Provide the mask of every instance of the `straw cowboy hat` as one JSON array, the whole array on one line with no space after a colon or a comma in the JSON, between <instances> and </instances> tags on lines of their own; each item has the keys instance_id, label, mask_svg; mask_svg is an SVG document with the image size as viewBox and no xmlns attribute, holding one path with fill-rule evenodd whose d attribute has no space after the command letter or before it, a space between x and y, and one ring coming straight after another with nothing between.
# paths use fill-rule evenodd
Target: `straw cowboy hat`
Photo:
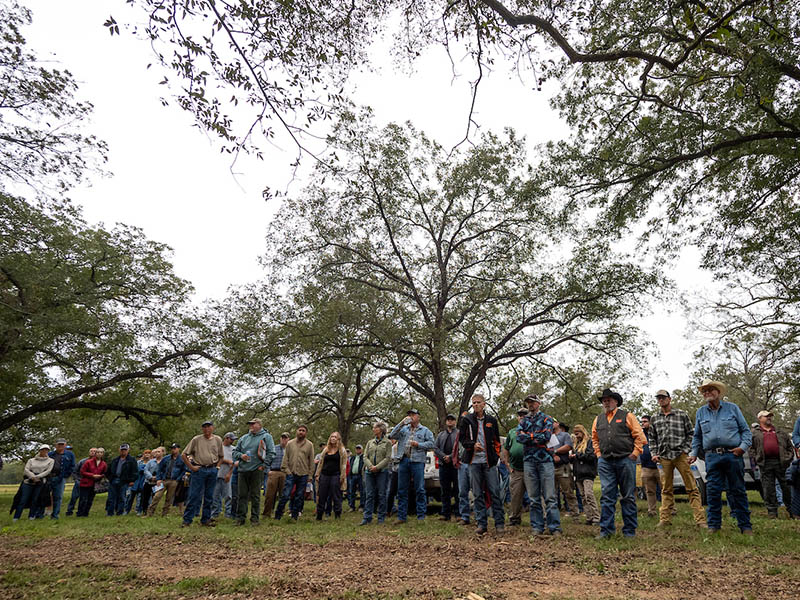
<instances>
[{"instance_id":1,"label":"straw cowboy hat","mask_svg":"<svg viewBox=\"0 0 800 600\"><path fill-rule=\"evenodd\" d=\"M702 383L698 388L701 393L705 390L709 388L715 388L719 391L721 396L726 396L727 392L727 385L721 382L708 379L705 379Z\"/></svg>"}]
</instances>

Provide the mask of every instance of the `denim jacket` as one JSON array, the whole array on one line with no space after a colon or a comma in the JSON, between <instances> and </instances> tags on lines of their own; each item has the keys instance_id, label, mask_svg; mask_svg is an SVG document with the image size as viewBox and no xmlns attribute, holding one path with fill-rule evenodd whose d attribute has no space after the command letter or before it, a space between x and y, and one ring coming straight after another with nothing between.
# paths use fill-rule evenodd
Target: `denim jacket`
<instances>
[{"instance_id":1,"label":"denim jacket","mask_svg":"<svg viewBox=\"0 0 800 600\"><path fill-rule=\"evenodd\" d=\"M157 480L167 480L169 479L179 481L182 479L186 471L186 466L180 455L175 459L171 475L166 472L172 459L171 454L164 456L158 466L157 475Z\"/></svg>"},{"instance_id":2,"label":"denim jacket","mask_svg":"<svg viewBox=\"0 0 800 600\"><path fill-rule=\"evenodd\" d=\"M731 449L738 447L747 453L752 443L752 434L738 406L732 402L721 401L719 407L715 412L706 405L702 406L697 410L695 427L692 444L691 456L695 457L706 451L719 447Z\"/></svg>"},{"instance_id":3,"label":"denim jacket","mask_svg":"<svg viewBox=\"0 0 800 600\"><path fill-rule=\"evenodd\" d=\"M51 478L51 482L59 482L62 480L66 480L75 472L76 462L75 456L71 450L65 450L61 459L61 467L60 474ZM55 450L48 452L49 457L54 458L56 454Z\"/></svg>"},{"instance_id":4,"label":"denim jacket","mask_svg":"<svg viewBox=\"0 0 800 600\"><path fill-rule=\"evenodd\" d=\"M419 445L411 450L410 462L426 462L427 451L434 449L434 438L432 432L426 427L420 424L416 429L412 435L410 424L405 424L401 421L392 430L389 435L389 438L398 440L397 447L397 456L401 458L404 456L407 445L412 439L418 442Z\"/></svg>"},{"instance_id":5,"label":"denim jacket","mask_svg":"<svg viewBox=\"0 0 800 600\"><path fill-rule=\"evenodd\" d=\"M150 482L155 479L158 479L157 475L158 475L160 463L153 458L145 464L143 472L144 478L144 482L146 483ZM162 462L166 459L162 458L160 462Z\"/></svg>"},{"instance_id":6,"label":"denim jacket","mask_svg":"<svg viewBox=\"0 0 800 600\"><path fill-rule=\"evenodd\" d=\"M792 439L794 446L800 448L800 418L799 416L795 423L793 428Z\"/></svg>"}]
</instances>

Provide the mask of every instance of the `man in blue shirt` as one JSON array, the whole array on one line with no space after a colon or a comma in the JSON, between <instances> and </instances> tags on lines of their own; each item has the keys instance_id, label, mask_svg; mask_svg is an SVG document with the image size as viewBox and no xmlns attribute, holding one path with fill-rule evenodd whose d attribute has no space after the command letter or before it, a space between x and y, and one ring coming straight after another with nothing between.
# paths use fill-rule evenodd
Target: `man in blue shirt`
<instances>
[{"instance_id":1,"label":"man in blue shirt","mask_svg":"<svg viewBox=\"0 0 800 600\"><path fill-rule=\"evenodd\" d=\"M67 449L66 440L62 438L56 441L56 448L47 455L54 460L54 467L50 477L50 484L52 492L53 506L51 515L51 519L57 520L59 518L63 495L66 481L74 471L76 460L72 451Z\"/></svg>"},{"instance_id":2,"label":"man in blue shirt","mask_svg":"<svg viewBox=\"0 0 800 600\"><path fill-rule=\"evenodd\" d=\"M722 399L727 391L727 386L723 383L706 379L698 388L708 404L698 408L691 452L688 460L691 465L700 456L704 456L706 468L707 500L707 522L710 533L718 533L721 527L721 515L722 509L721 494L727 483L727 496L731 505L731 509L742 533L746 535L752 535L749 506L744 483L744 466L742 458L748 451L752 442L752 434L738 406Z\"/></svg>"},{"instance_id":3,"label":"man in blue shirt","mask_svg":"<svg viewBox=\"0 0 800 600\"><path fill-rule=\"evenodd\" d=\"M415 490L417 519L421 521L425 519L427 507L424 479L424 469L428 450L434 449L434 440L432 432L426 427L420 424L420 412L416 409L409 409L406 418L396 425L390 433L389 438L397 440L397 455L401 457L398 466L398 499L397 524L405 524L407 517L410 482L412 478Z\"/></svg>"}]
</instances>

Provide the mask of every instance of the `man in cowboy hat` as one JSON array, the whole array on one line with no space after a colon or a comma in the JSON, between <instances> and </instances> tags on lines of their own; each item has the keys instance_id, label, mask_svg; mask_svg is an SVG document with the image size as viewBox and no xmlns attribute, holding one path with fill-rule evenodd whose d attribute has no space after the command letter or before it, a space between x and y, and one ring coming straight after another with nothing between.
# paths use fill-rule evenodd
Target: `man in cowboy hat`
<instances>
[{"instance_id":1,"label":"man in cowboy hat","mask_svg":"<svg viewBox=\"0 0 800 600\"><path fill-rule=\"evenodd\" d=\"M595 453L598 457L598 472L601 482L601 513L599 538L608 538L615 533L615 518L617 497L621 495L620 502L623 519L623 527L622 532L625 537L634 537L638 524L635 494L636 476L636 462L647 442L646 438L639 423L633 414L619 408L624 400L619 393L606 388L598 396L598 400L602 403L604 412L595 419L592 426L592 439Z\"/></svg>"},{"instance_id":2,"label":"man in cowboy hat","mask_svg":"<svg viewBox=\"0 0 800 600\"><path fill-rule=\"evenodd\" d=\"M698 388L707 403L699 408L696 414L696 420L689 463L694 463L698 456L704 457L706 469L707 499L707 520L709 531L713 533L719 532L722 523L721 516L722 509L721 494L727 480L727 497L731 506L731 510L743 534L752 535L749 506L744 481L744 467L742 457L749 449L752 443L752 434L738 406L730 402L722 400L728 389L724 383L707 379Z\"/></svg>"},{"instance_id":3,"label":"man in cowboy hat","mask_svg":"<svg viewBox=\"0 0 800 600\"><path fill-rule=\"evenodd\" d=\"M751 432L753 437L750 454L758 466L761 474L761 480L764 500L770 518L778 518L778 504L776 490L776 480L780 483L785 505L789 508L791 493L786 481L785 472L794 458L794 450L789 433L781 429L776 428L772 423L773 413L767 410L761 410L757 416L758 422Z\"/></svg>"}]
</instances>

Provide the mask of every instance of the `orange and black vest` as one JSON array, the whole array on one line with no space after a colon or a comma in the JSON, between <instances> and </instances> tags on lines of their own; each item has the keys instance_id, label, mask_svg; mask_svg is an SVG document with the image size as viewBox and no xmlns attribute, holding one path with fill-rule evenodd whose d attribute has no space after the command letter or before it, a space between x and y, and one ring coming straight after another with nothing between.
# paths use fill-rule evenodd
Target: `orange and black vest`
<instances>
[{"instance_id":1,"label":"orange and black vest","mask_svg":"<svg viewBox=\"0 0 800 600\"><path fill-rule=\"evenodd\" d=\"M634 440L630 430L627 425L627 410L618 409L611 421L609 423L605 412L597 417L596 430L598 436L599 446L602 457L607 459L614 458L621 458L629 456L634 451Z\"/></svg>"}]
</instances>

